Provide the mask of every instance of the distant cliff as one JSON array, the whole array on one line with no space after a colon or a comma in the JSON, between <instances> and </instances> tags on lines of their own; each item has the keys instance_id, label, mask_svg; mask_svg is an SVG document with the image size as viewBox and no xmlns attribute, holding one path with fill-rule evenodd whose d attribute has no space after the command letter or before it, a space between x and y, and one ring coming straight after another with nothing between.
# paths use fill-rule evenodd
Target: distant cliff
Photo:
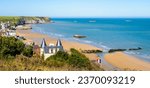
<instances>
[{"instance_id":1,"label":"distant cliff","mask_svg":"<svg viewBox=\"0 0 150 88\"><path fill-rule=\"evenodd\" d=\"M41 17L27 16L0 16L0 22L3 23L9 22L11 25L17 25L30 24L42 23L46 23L50 22L50 18L48 17Z\"/></svg>"},{"instance_id":2,"label":"distant cliff","mask_svg":"<svg viewBox=\"0 0 150 88\"><path fill-rule=\"evenodd\" d=\"M49 21L51 20L47 17L20 17L19 23L20 21L21 25L22 23L27 24L35 24L42 23L40 24L45 23L51 22Z\"/></svg>"}]
</instances>

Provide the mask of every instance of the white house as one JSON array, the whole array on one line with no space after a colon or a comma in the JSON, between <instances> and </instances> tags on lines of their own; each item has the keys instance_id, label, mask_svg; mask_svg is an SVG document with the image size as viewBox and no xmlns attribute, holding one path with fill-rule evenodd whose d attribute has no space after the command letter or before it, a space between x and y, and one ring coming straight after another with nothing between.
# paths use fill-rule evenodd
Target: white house
<instances>
[{"instance_id":1,"label":"white house","mask_svg":"<svg viewBox=\"0 0 150 88\"><path fill-rule=\"evenodd\" d=\"M1 21L1 28L2 30L6 29L5 23L2 23Z\"/></svg>"},{"instance_id":2,"label":"white house","mask_svg":"<svg viewBox=\"0 0 150 88\"><path fill-rule=\"evenodd\" d=\"M51 43L48 47L45 41L45 39L43 39L41 45L40 52L40 56L43 56L44 54L44 60L45 60L49 57L55 54L59 51L64 51L63 46L60 39L58 39L56 45L52 44Z\"/></svg>"},{"instance_id":3,"label":"white house","mask_svg":"<svg viewBox=\"0 0 150 88\"><path fill-rule=\"evenodd\" d=\"M14 30L9 30L8 33L9 36L11 36L15 37L16 35L16 31Z\"/></svg>"},{"instance_id":4,"label":"white house","mask_svg":"<svg viewBox=\"0 0 150 88\"><path fill-rule=\"evenodd\" d=\"M1 22L1 28L2 30L6 29L10 26L10 22L9 21L6 23Z\"/></svg>"},{"instance_id":5,"label":"white house","mask_svg":"<svg viewBox=\"0 0 150 88\"><path fill-rule=\"evenodd\" d=\"M8 30L6 31L1 31L1 36L12 37L16 37L16 31L14 30Z\"/></svg>"},{"instance_id":6,"label":"white house","mask_svg":"<svg viewBox=\"0 0 150 88\"><path fill-rule=\"evenodd\" d=\"M16 31L15 30L11 30L9 29L10 25L9 21L6 23L1 22L1 26L0 33L1 31L1 36L11 37L15 37L16 35Z\"/></svg>"}]
</instances>

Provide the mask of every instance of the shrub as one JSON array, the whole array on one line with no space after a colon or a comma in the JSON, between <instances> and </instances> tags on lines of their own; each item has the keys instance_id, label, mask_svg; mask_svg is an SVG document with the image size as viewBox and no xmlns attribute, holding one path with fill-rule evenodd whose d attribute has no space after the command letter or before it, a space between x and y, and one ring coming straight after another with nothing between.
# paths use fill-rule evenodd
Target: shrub
<instances>
[{"instance_id":1,"label":"shrub","mask_svg":"<svg viewBox=\"0 0 150 88\"><path fill-rule=\"evenodd\" d=\"M0 56L4 58L7 58L8 56L11 57L9 56L15 57L17 55L21 54L22 50L23 50L25 45L24 44L23 42L13 37L0 37L0 42L1 40L0 45Z\"/></svg>"},{"instance_id":2,"label":"shrub","mask_svg":"<svg viewBox=\"0 0 150 88\"><path fill-rule=\"evenodd\" d=\"M68 60L69 54L66 52L58 51L60 52L58 52L54 55L46 59L49 60L51 59L59 61L64 61Z\"/></svg>"},{"instance_id":3,"label":"shrub","mask_svg":"<svg viewBox=\"0 0 150 88\"><path fill-rule=\"evenodd\" d=\"M82 54L78 51L72 48L70 51L71 51L71 54L67 62L74 67L81 68L81 69L84 68L91 69L91 64L89 60L86 56Z\"/></svg>"},{"instance_id":4,"label":"shrub","mask_svg":"<svg viewBox=\"0 0 150 88\"><path fill-rule=\"evenodd\" d=\"M24 56L31 57L33 56L33 47L31 46L25 46L25 48L24 48L22 53L23 53Z\"/></svg>"},{"instance_id":5,"label":"shrub","mask_svg":"<svg viewBox=\"0 0 150 88\"><path fill-rule=\"evenodd\" d=\"M72 49L70 50L71 52L70 56L67 52L58 51L60 52L58 52L54 55L50 57L46 60L47 63L52 65L53 63L53 66L58 66L56 67L61 66L62 66L66 64L75 68L77 68L81 70L82 69L86 70L90 70L92 67L90 62L88 58L84 55L80 53L80 52L75 49Z\"/></svg>"}]
</instances>

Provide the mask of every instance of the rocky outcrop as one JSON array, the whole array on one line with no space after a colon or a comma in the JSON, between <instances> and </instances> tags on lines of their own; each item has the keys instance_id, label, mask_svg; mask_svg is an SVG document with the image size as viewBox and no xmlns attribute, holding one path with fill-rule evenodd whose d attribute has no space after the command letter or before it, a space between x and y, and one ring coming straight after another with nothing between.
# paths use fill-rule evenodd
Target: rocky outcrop
<instances>
[{"instance_id":1,"label":"rocky outcrop","mask_svg":"<svg viewBox=\"0 0 150 88\"><path fill-rule=\"evenodd\" d=\"M104 51L100 50L83 50L80 52L85 53L102 53Z\"/></svg>"},{"instance_id":2,"label":"rocky outcrop","mask_svg":"<svg viewBox=\"0 0 150 88\"><path fill-rule=\"evenodd\" d=\"M140 47L136 48L132 48L128 49L131 51L132 50L142 50L142 48Z\"/></svg>"},{"instance_id":3,"label":"rocky outcrop","mask_svg":"<svg viewBox=\"0 0 150 88\"><path fill-rule=\"evenodd\" d=\"M42 23L46 23L51 22L50 18L48 17L41 17L31 16L33 17L29 16L0 16L0 21L1 23L5 23L10 22L8 23L12 26L20 25L29 24Z\"/></svg>"},{"instance_id":4,"label":"rocky outcrop","mask_svg":"<svg viewBox=\"0 0 150 88\"><path fill-rule=\"evenodd\" d=\"M107 52L110 53L111 53L119 51L129 51L138 50L142 50L142 48L140 47L136 48L132 48L126 49L111 49Z\"/></svg>"},{"instance_id":5,"label":"rocky outcrop","mask_svg":"<svg viewBox=\"0 0 150 88\"><path fill-rule=\"evenodd\" d=\"M21 17L18 23L18 25L31 24L41 24L51 22L49 18L47 17Z\"/></svg>"},{"instance_id":6,"label":"rocky outcrop","mask_svg":"<svg viewBox=\"0 0 150 88\"><path fill-rule=\"evenodd\" d=\"M110 53L120 51L126 51L128 49L110 49L108 52Z\"/></svg>"}]
</instances>

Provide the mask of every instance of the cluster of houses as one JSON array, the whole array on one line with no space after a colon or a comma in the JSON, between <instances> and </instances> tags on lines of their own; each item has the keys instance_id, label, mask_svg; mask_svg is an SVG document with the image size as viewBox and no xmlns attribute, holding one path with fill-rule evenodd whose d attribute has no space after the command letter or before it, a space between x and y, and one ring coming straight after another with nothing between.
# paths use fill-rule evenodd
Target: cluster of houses
<instances>
[{"instance_id":1,"label":"cluster of houses","mask_svg":"<svg viewBox=\"0 0 150 88\"><path fill-rule=\"evenodd\" d=\"M11 36L15 37L16 35L16 31L15 30L11 30L10 28L11 26L9 21L5 23L1 22L0 27L0 36L13 37Z\"/></svg>"},{"instance_id":2,"label":"cluster of houses","mask_svg":"<svg viewBox=\"0 0 150 88\"><path fill-rule=\"evenodd\" d=\"M32 29L32 27L25 27L27 26L23 27L23 25L28 24L37 24L41 23L39 24L46 23L46 21L42 19L34 20L27 20L22 18L17 24L17 26L11 26L10 22L9 21L4 23L2 22L0 22L0 36L16 36L15 30L16 28L20 29L18 28L23 28ZM11 30L12 29L14 30Z\"/></svg>"}]
</instances>

